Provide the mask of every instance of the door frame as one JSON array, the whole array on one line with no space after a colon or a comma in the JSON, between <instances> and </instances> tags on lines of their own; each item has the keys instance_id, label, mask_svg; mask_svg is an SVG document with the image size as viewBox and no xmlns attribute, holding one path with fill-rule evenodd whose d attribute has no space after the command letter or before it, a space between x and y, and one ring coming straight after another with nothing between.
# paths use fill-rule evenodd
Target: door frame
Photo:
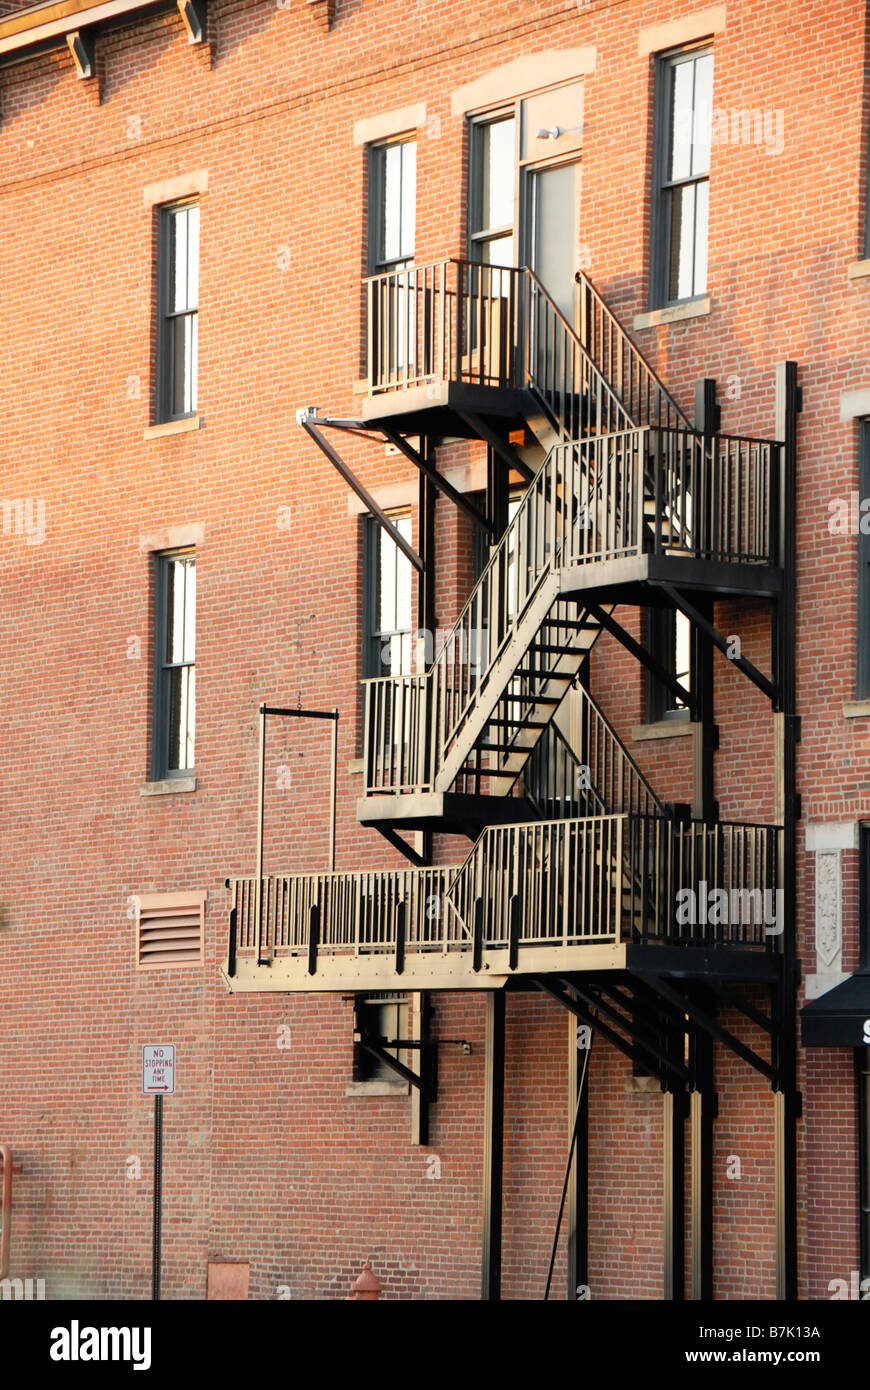
<instances>
[{"instance_id":1,"label":"door frame","mask_svg":"<svg viewBox=\"0 0 870 1390\"><path fill-rule=\"evenodd\" d=\"M560 156L525 161L518 168L519 187L517 194L519 263L533 271L534 241L534 198L531 193L535 176L568 164L577 166L577 182L575 194L575 211L577 218L574 229L575 240L574 245L575 259L579 233L579 217L582 195L582 153L575 150ZM572 312L567 319L575 331L578 326L579 299L575 283L573 293ZM552 294L550 287L544 287Z\"/></svg>"}]
</instances>

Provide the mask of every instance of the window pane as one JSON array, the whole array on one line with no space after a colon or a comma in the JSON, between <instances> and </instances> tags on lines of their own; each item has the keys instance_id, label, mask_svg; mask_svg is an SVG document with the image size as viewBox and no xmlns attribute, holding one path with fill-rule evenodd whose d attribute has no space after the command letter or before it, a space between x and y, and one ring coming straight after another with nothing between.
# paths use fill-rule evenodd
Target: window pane
<instances>
[{"instance_id":1,"label":"window pane","mask_svg":"<svg viewBox=\"0 0 870 1390\"><path fill-rule=\"evenodd\" d=\"M707 286L709 182L705 180L695 186L695 260L693 293L697 295L705 293Z\"/></svg>"},{"instance_id":2,"label":"window pane","mask_svg":"<svg viewBox=\"0 0 870 1390\"><path fill-rule=\"evenodd\" d=\"M509 267L515 265L514 254L514 239L513 234L489 240L483 243L483 261L487 264L504 267Z\"/></svg>"},{"instance_id":3,"label":"window pane","mask_svg":"<svg viewBox=\"0 0 870 1390\"><path fill-rule=\"evenodd\" d=\"M197 346L197 314L185 314L170 320L169 329L172 345L172 379L171 408L173 416L192 414L196 407L195 373L198 353Z\"/></svg>"},{"instance_id":4,"label":"window pane","mask_svg":"<svg viewBox=\"0 0 870 1390\"><path fill-rule=\"evenodd\" d=\"M396 613L396 578L398 549L386 532L380 531L380 580L379 584L380 598L378 621L379 631L383 633L394 631L397 625L395 621Z\"/></svg>"},{"instance_id":5,"label":"window pane","mask_svg":"<svg viewBox=\"0 0 870 1390\"><path fill-rule=\"evenodd\" d=\"M671 97L670 142L668 178L672 181L686 178L691 175L692 159L694 64L690 62L677 62L671 66Z\"/></svg>"},{"instance_id":6,"label":"window pane","mask_svg":"<svg viewBox=\"0 0 870 1390\"><path fill-rule=\"evenodd\" d=\"M713 54L707 54L698 58L694 64L695 74L692 168L692 175L709 173L712 126Z\"/></svg>"},{"instance_id":7,"label":"window pane","mask_svg":"<svg viewBox=\"0 0 870 1390\"><path fill-rule=\"evenodd\" d=\"M515 119L511 118L487 124L482 130L482 224L478 230L485 230L514 224Z\"/></svg>"},{"instance_id":8,"label":"window pane","mask_svg":"<svg viewBox=\"0 0 870 1390\"><path fill-rule=\"evenodd\" d=\"M690 687L689 675L690 669L690 626L688 618L683 613L678 611L675 616L675 635L676 657L675 673L677 681L688 691Z\"/></svg>"},{"instance_id":9,"label":"window pane","mask_svg":"<svg viewBox=\"0 0 870 1390\"><path fill-rule=\"evenodd\" d=\"M195 658L196 587L196 569L193 561L185 561L184 568L186 578L185 589L185 611L184 626L183 661L193 662Z\"/></svg>"},{"instance_id":10,"label":"window pane","mask_svg":"<svg viewBox=\"0 0 870 1390\"><path fill-rule=\"evenodd\" d=\"M670 181L677 181L709 172L712 122L713 55L708 53L695 59L675 62L671 66L671 96L669 116L668 165L667 176Z\"/></svg>"},{"instance_id":11,"label":"window pane","mask_svg":"<svg viewBox=\"0 0 870 1390\"><path fill-rule=\"evenodd\" d=\"M171 560L168 563L167 586L166 644L166 661L171 664L183 661L185 608L184 599L185 579L183 562Z\"/></svg>"},{"instance_id":12,"label":"window pane","mask_svg":"<svg viewBox=\"0 0 870 1390\"><path fill-rule=\"evenodd\" d=\"M401 240L401 146L393 145L383 149L383 211L382 218L383 238L381 259L386 262L399 259Z\"/></svg>"},{"instance_id":13,"label":"window pane","mask_svg":"<svg viewBox=\"0 0 870 1390\"><path fill-rule=\"evenodd\" d=\"M187 261L188 271L187 303L184 307L194 309L198 304L199 272L199 207L195 204L187 209L188 241L188 257Z\"/></svg>"},{"instance_id":14,"label":"window pane","mask_svg":"<svg viewBox=\"0 0 870 1390\"><path fill-rule=\"evenodd\" d=\"M370 555L377 567L378 594L373 618L375 626L369 635L372 647L371 674L402 674L413 670L412 631L412 565L382 528L377 527L373 534L373 543L376 548ZM411 542L411 517L390 518L403 537Z\"/></svg>"},{"instance_id":15,"label":"window pane","mask_svg":"<svg viewBox=\"0 0 870 1390\"><path fill-rule=\"evenodd\" d=\"M672 190L671 195L669 299L691 298L693 292L695 201L695 185L690 185Z\"/></svg>"},{"instance_id":16,"label":"window pane","mask_svg":"<svg viewBox=\"0 0 870 1390\"><path fill-rule=\"evenodd\" d=\"M416 141L408 141L382 147L376 156L381 160L380 194L383 202L378 214L380 242L378 257L380 263L386 264L413 257L415 232L416 198Z\"/></svg>"},{"instance_id":17,"label":"window pane","mask_svg":"<svg viewBox=\"0 0 870 1390\"><path fill-rule=\"evenodd\" d=\"M197 408L198 351L198 313L193 313L189 318L190 327L189 338L189 352L188 385L186 400L186 413L194 413Z\"/></svg>"},{"instance_id":18,"label":"window pane","mask_svg":"<svg viewBox=\"0 0 870 1390\"><path fill-rule=\"evenodd\" d=\"M195 671L193 667L178 667L169 671L169 732L168 769L174 771L194 767L195 680Z\"/></svg>"},{"instance_id":19,"label":"window pane","mask_svg":"<svg viewBox=\"0 0 870 1390\"><path fill-rule=\"evenodd\" d=\"M171 267L170 310L174 312L182 311L188 307L188 226L186 209L172 213L170 221Z\"/></svg>"},{"instance_id":20,"label":"window pane","mask_svg":"<svg viewBox=\"0 0 870 1390\"><path fill-rule=\"evenodd\" d=\"M408 141L401 146L402 156L401 225L399 254L403 260L413 258L415 235L416 195L416 142Z\"/></svg>"}]
</instances>

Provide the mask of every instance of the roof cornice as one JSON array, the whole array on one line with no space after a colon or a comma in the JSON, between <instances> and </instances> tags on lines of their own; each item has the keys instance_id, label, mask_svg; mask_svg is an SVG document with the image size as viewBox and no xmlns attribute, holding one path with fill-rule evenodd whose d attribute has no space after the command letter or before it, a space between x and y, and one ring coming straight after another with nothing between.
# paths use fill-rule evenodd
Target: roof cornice
<instances>
[{"instance_id":1,"label":"roof cornice","mask_svg":"<svg viewBox=\"0 0 870 1390\"><path fill-rule=\"evenodd\" d=\"M99 4L91 0L54 0L54 2L29 8L0 20L0 55L33 47L55 38L63 38L68 34L89 26L139 11L151 10L166 4L166 0L100 0Z\"/></svg>"}]
</instances>

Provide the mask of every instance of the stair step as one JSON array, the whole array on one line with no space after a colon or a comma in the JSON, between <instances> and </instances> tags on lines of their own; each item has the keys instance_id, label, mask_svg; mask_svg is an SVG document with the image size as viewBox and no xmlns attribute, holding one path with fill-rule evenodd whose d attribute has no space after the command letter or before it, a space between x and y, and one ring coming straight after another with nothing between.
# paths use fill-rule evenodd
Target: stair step
<instances>
[{"instance_id":1,"label":"stair step","mask_svg":"<svg viewBox=\"0 0 870 1390\"><path fill-rule=\"evenodd\" d=\"M502 726L510 726L519 728L540 729L547 728L549 720L542 723L534 721L517 719L505 717L499 717L492 720L493 725Z\"/></svg>"},{"instance_id":2,"label":"stair step","mask_svg":"<svg viewBox=\"0 0 870 1390\"><path fill-rule=\"evenodd\" d=\"M506 692L502 699L508 703L516 703L520 702L532 705L542 704L555 706L561 703L563 697L541 695L522 693L514 693Z\"/></svg>"},{"instance_id":3,"label":"stair step","mask_svg":"<svg viewBox=\"0 0 870 1390\"><path fill-rule=\"evenodd\" d=\"M546 669L538 668L523 668L516 669L514 674L518 676L533 677L550 681L563 681L567 683L573 683L574 676L563 673L554 673ZM557 703L562 702L555 697L542 697L535 697L539 702L551 699Z\"/></svg>"},{"instance_id":4,"label":"stair step","mask_svg":"<svg viewBox=\"0 0 870 1390\"><path fill-rule=\"evenodd\" d=\"M568 655L575 654L575 648L560 646L553 644L536 644L526 649L530 652L538 654L555 653L563 656Z\"/></svg>"},{"instance_id":5,"label":"stair step","mask_svg":"<svg viewBox=\"0 0 870 1390\"><path fill-rule=\"evenodd\" d=\"M511 744L487 743L481 743L476 745L476 750L480 752L513 753L524 753L530 750L519 748L515 745Z\"/></svg>"}]
</instances>

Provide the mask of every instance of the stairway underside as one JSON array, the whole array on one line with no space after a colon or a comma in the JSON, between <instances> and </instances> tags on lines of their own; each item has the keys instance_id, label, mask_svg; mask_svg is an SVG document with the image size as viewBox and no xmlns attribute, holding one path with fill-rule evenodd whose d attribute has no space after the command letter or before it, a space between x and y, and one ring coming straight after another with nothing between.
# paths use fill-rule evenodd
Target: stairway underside
<instances>
[{"instance_id":1,"label":"stairway underside","mask_svg":"<svg viewBox=\"0 0 870 1390\"><path fill-rule=\"evenodd\" d=\"M476 431L464 416L472 415L483 419L506 438L508 431L523 428L538 411L529 392L520 388L474 384L462 381L433 380L427 383L400 389L383 391L363 400L361 412L362 422L373 427L381 423L407 434L424 434L432 438L477 438Z\"/></svg>"},{"instance_id":2,"label":"stairway underside","mask_svg":"<svg viewBox=\"0 0 870 1390\"><path fill-rule=\"evenodd\" d=\"M230 993L342 993L381 990L478 990L535 988L535 976L607 973L612 979L622 973L637 976L652 975L677 979L713 979L762 983L776 981L781 975L781 956L763 948L739 948L603 942L575 945L522 945L515 970L509 967L509 950L488 950L482 967L475 971L471 949L450 951L418 951L407 954L399 972L394 953L318 953L314 974L309 972L308 955L278 955L268 964L258 964L254 955L238 955L231 976L225 960L220 970Z\"/></svg>"},{"instance_id":3,"label":"stairway underside","mask_svg":"<svg viewBox=\"0 0 870 1390\"><path fill-rule=\"evenodd\" d=\"M463 834L475 839L485 825L522 823L539 818L525 799L513 796L481 795L434 791L424 792L385 794L358 798L357 817L362 825L375 829L397 827L409 831L430 831L449 834Z\"/></svg>"}]
</instances>

